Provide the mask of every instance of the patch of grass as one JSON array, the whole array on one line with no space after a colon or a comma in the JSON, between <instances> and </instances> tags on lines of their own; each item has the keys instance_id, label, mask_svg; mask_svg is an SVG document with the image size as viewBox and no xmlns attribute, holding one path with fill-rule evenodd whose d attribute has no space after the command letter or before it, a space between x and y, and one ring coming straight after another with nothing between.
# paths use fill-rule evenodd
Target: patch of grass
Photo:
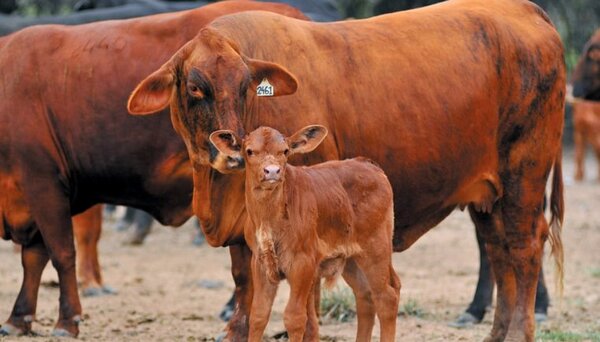
<instances>
[{"instance_id":1,"label":"patch of grass","mask_svg":"<svg viewBox=\"0 0 600 342\"><path fill-rule=\"evenodd\" d=\"M401 306L400 310L399 315L414 316L414 317L423 318L426 314L425 309L421 308L419 304L416 300L412 298L408 298Z\"/></svg>"},{"instance_id":2,"label":"patch of grass","mask_svg":"<svg viewBox=\"0 0 600 342\"><path fill-rule=\"evenodd\" d=\"M590 271L590 275L595 278L600 278L600 268L592 268Z\"/></svg>"},{"instance_id":3,"label":"patch of grass","mask_svg":"<svg viewBox=\"0 0 600 342\"><path fill-rule=\"evenodd\" d=\"M600 342L600 332L595 332L581 333L565 331L553 330L542 330L537 333L536 337L536 341L542 342L546 341L577 342L585 342L589 341L594 342Z\"/></svg>"},{"instance_id":4,"label":"patch of grass","mask_svg":"<svg viewBox=\"0 0 600 342\"><path fill-rule=\"evenodd\" d=\"M356 305L353 292L348 287L336 287L331 290L323 289L321 293L321 300L320 304L321 316L323 320L334 320L340 322L348 322L356 317Z\"/></svg>"}]
</instances>

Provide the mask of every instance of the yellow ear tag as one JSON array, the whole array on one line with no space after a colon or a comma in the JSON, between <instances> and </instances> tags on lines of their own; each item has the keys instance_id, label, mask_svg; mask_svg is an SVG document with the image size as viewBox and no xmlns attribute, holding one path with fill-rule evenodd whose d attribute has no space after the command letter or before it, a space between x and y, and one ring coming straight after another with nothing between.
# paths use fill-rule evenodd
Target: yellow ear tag
<instances>
[{"instance_id":1,"label":"yellow ear tag","mask_svg":"<svg viewBox=\"0 0 600 342\"><path fill-rule=\"evenodd\" d=\"M259 85L258 85L256 90L257 96L274 96L274 89L272 85L270 84L266 78L264 78Z\"/></svg>"}]
</instances>

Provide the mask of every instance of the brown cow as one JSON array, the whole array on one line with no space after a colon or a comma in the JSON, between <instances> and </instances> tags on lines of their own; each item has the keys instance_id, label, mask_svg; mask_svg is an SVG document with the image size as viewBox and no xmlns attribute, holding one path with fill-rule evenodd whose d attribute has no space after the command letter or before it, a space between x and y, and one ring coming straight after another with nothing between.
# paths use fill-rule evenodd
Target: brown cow
<instances>
[{"instance_id":1,"label":"brown cow","mask_svg":"<svg viewBox=\"0 0 600 342\"><path fill-rule=\"evenodd\" d=\"M318 328L316 313L310 299L316 275L327 278L332 283L341 272L357 297L358 323L357 341L370 341L376 311L381 325L381 341L394 341L400 286L400 282L392 266L393 197L390 183L382 170L367 159L361 158L327 162L309 167L295 167L287 164L288 157L294 154L311 152L321 143L327 134L326 127L313 125L302 129L288 138L272 128L262 127L248 134L240 146L246 167L245 178L245 204L252 224L246 227L244 236L253 253L252 266L252 277L254 292L250 318L249 341L261 341L281 276L285 277L290 285L290 297L284 313L284 322L291 341L318 340L318 330L304 333L307 319L314 322L308 326ZM241 152L235 142L242 141L232 131L222 130L211 134L209 139L222 154L234 158Z\"/></svg>"},{"instance_id":2,"label":"brown cow","mask_svg":"<svg viewBox=\"0 0 600 342\"><path fill-rule=\"evenodd\" d=\"M585 45L581 56L574 70L571 81L573 85L573 96L582 99L596 101L600 101L600 29L598 29L592 36Z\"/></svg>"},{"instance_id":3,"label":"brown cow","mask_svg":"<svg viewBox=\"0 0 600 342\"><path fill-rule=\"evenodd\" d=\"M264 9L300 18L305 18L300 12L284 4L233 1L214 4L194 10L129 20L100 22L78 26L47 25L28 28L0 39L0 204L0 236L23 245L22 260L25 274L22 287L10 316L0 330L0 334L22 334L30 332L35 315L41 273L49 259L57 270L60 284L59 314L54 334L77 336L81 310L75 275L75 255L71 217L97 203L112 203L132 206L145 210L167 225L180 225L191 216L192 177L190 163L183 143L171 128L167 111L153 118L137 118L127 115L125 106L130 89L147 74L158 67L205 25L220 15L252 9Z\"/></svg>"},{"instance_id":4,"label":"brown cow","mask_svg":"<svg viewBox=\"0 0 600 342\"><path fill-rule=\"evenodd\" d=\"M212 131L228 128L240 136L262 125L280 127L283 134L317 121L331 129L328 137L315 153L295 162L307 163L365 155L380 164L393 185L395 214L394 249L401 252L458 207L468 206L472 217L485 240L498 286L496 313L489 340L534 340L534 300L543 244L549 233L558 265L562 266L560 227L563 216L561 152L565 83L562 41L546 14L536 5L526 0L451 0L433 6L361 20L322 24L300 21L262 12L249 12L223 17L213 22L136 88L127 106L133 114L148 114L170 105L173 124L186 143L194 169L194 209L211 244L219 245L241 237L244 226L243 175L217 174L210 166L229 174L243 166L242 157L223 157L207 139ZM551 232L542 211L544 189L552 167ZM223 220L236 220L238 225L223 224Z\"/></svg>"},{"instance_id":5,"label":"brown cow","mask_svg":"<svg viewBox=\"0 0 600 342\"><path fill-rule=\"evenodd\" d=\"M600 102L580 100L577 100L572 103L573 109L574 136L575 152L575 179L579 181L584 180L584 168L585 149L587 144L591 145L596 155L599 164L598 177L600 181Z\"/></svg>"},{"instance_id":6,"label":"brown cow","mask_svg":"<svg viewBox=\"0 0 600 342\"><path fill-rule=\"evenodd\" d=\"M104 284L103 282L99 260L97 246L101 235L102 225L102 205L95 205L80 214L73 216L72 220L76 251L77 265L77 276L81 291L84 296L92 296L115 293L114 289Z\"/></svg>"}]
</instances>

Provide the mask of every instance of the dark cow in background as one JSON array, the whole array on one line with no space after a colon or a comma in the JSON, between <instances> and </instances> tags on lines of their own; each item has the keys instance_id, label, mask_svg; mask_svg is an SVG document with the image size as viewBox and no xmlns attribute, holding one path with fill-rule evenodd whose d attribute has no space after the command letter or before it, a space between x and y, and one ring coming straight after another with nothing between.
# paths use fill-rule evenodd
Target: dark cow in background
<instances>
[{"instance_id":1,"label":"dark cow in background","mask_svg":"<svg viewBox=\"0 0 600 342\"><path fill-rule=\"evenodd\" d=\"M112 203L140 208L151 214L164 224L178 226L191 217L192 179L190 163L183 143L172 129L168 112L151 118L136 118L126 114L126 103L129 92L144 76L161 65L180 47L196 35L199 29L220 15L247 10L268 10L300 18L306 18L301 12L284 4L232 1L208 5L200 9L123 21L109 21L72 27L55 25L31 27L0 39L0 128L0 237L22 244L23 283L10 317L0 330L2 334L29 334L35 316L37 296L42 271L49 259L58 272L60 292L59 316L54 331L57 335L77 335L81 311L75 275L75 255L71 217L98 203Z\"/></svg>"},{"instance_id":2,"label":"dark cow in background","mask_svg":"<svg viewBox=\"0 0 600 342\"><path fill-rule=\"evenodd\" d=\"M546 14L537 5L525 0L497 1L452 0L429 7L361 20L323 24L305 22L257 12L227 16L213 22L135 89L127 107L133 114L148 114L170 106L173 125L186 143L194 171L194 210L211 245L218 246L239 242L246 223L243 176L235 172L243 167L242 157L224 157L207 141L211 131L226 128L241 136L261 125L278 127L286 135L308 124L319 123L330 128L330 135L313 154L294 162L305 163L363 155L382 165L394 189L395 222L394 249L401 252L458 207L466 207L484 239L498 287L496 313L489 341L514 340L534 341L534 301L544 242L549 234L558 267L558 277L562 279L562 247L559 229L563 218L561 151L565 84L565 69L561 40ZM550 229L542 210L544 189L553 168Z\"/></svg>"},{"instance_id":3,"label":"dark cow in background","mask_svg":"<svg viewBox=\"0 0 600 342\"><path fill-rule=\"evenodd\" d=\"M573 97L581 99L595 101L600 101L600 29L598 29L584 46L582 54L574 70L571 80L573 87Z\"/></svg>"},{"instance_id":4,"label":"dark cow in background","mask_svg":"<svg viewBox=\"0 0 600 342\"><path fill-rule=\"evenodd\" d=\"M126 19L168 12L187 10L203 6L210 3L210 1L169 1L147 0L122 0L114 1L91 0L79 2L79 12L61 16L23 17L0 14L0 35L5 35L29 26L45 24L75 25L111 19ZM332 1L282 0L273 2L285 3L297 8L310 18L317 21L332 21L342 19Z\"/></svg>"},{"instance_id":5,"label":"dark cow in background","mask_svg":"<svg viewBox=\"0 0 600 342\"><path fill-rule=\"evenodd\" d=\"M587 144L591 145L600 163L600 28L592 36L585 45L571 78L573 89L572 94L574 98L572 103L573 107L574 135L576 169L575 174L575 180L583 180L585 167L584 169L585 148Z\"/></svg>"}]
</instances>

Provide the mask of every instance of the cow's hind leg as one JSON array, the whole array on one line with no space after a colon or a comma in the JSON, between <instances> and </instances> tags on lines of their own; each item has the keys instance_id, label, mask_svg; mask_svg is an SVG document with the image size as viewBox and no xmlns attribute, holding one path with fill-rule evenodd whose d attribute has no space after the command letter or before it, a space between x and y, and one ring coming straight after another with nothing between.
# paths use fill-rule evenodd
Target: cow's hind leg
<instances>
[{"instance_id":1,"label":"cow's hind leg","mask_svg":"<svg viewBox=\"0 0 600 342\"><path fill-rule=\"evenodd\" d=\"M353 259L348 259L343 272L343 277L350 287L352 288L356 301L358 328L357 330L356 341L370 341L372 336L372 332L375 320L376 310L368 280L364 274Z\"/></svg>"},{"instance_id":2,"label":"cow's hind leg","mask_svg":"<svg viewBox=\"0 0 600 342\"><path fill-rule=\"evenodd\" d=\"M503 225L500 205L496 203L492 213L484 213L478 212L470 205L469 212L474 223L480 235L486 243L487 252L498 287L496 308L492 330L490 334L485 340L487 342L503 341L508 331L511 317L515 304L515 297L516 289L515 276L508 258L508 252L505 248L503 236Z\"/></svg>"},{"instance_id":3,"label":"cow's hind leg","mask_svg":"<svg viewBox=\"0 0 600 342\"><path fill-rule=\"evenodd\" d=\"M21 251L24 276L22 286L10 316L6 323L0 328L0 335L19 335L31 333L31 325L35 317L38 292L42 273L49 259L47 251L40 234L38 233L30 244L22 247Z\"/></svg>"},{"instance_id":4,"label":"cow's hind leg","mask_svg":"<svg viewBox=\"0 0 600 342\"><path fill-rule=\"evenodd\" d=\"M98 296L104 294L115 293L112 289L103 285L97 249L101 233L102 225L102 205L96 205L82 213L73 217L73 227L77 250L77 261L78 279L80 283L81 291L84 296Z\"/></svg>"}]
</instances>

